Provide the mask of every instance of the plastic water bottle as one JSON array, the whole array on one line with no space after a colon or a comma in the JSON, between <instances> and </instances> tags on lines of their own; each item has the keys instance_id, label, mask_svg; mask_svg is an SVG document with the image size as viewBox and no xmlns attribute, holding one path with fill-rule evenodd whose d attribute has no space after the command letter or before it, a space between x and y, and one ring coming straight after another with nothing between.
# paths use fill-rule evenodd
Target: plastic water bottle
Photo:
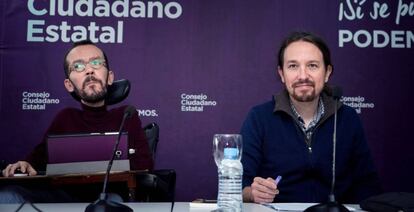
<instances>
[{"instance_id":1,"label":"plastic water bottle","mask_svg":"<svg viewBox=\"0 0 414 212\"><path fill-rule=\"evenodd\" d=\"M218 190L218 194L217 203L220 211L228 211L241 212L243 203L242 196L242 182L243 168L241 163L238 157L238 148L224 148L224 158L218 168L219 181Z\"/></svg>"}]
</instances>

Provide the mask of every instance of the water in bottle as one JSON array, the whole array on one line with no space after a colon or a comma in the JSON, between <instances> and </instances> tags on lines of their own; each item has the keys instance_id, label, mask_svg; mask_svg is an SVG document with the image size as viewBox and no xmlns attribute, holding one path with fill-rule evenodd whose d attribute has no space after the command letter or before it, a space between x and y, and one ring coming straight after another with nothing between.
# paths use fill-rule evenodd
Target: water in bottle
<instances>
[{"instance_id":1,"label":"water in bottle","mask_svg":"<svg viewBox=\"0 0 414 212\"><path fill-rule=\"evenodd\" d=\"M219 181L218 190L218 206L220 209L220 211L227 211L242 212L242 180L243 168L241 163L237 156L239 154L237 148L224 148L224 158L218 168Z\"/></svg>"}]
</instances>

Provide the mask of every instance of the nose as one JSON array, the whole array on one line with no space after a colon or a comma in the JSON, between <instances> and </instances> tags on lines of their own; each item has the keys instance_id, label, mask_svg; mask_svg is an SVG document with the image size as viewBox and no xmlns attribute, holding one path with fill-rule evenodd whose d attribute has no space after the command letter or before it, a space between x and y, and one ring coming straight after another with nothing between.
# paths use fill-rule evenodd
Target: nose
<instances>
[{"instance_id":1,"label":"nose","mask_svg":"<svg viewBox=\"0 0 414 212\"><path fill-rule=\"evenodd\" d=\"M301 66L298 73L298 77L300 80L307 79L309 75L308 74L306 67Z\"/></svg>"},{"instance_id":2,"label":"nose","mask_svg":"<svg viewBox=\"0 0 414 212\"><path fill-rule=\"evenodd\" d=\"M88 62L85 67L85 74L88 75L94 74L95 69L91 67L91 66Z\"/></svg>"}]
</instances>

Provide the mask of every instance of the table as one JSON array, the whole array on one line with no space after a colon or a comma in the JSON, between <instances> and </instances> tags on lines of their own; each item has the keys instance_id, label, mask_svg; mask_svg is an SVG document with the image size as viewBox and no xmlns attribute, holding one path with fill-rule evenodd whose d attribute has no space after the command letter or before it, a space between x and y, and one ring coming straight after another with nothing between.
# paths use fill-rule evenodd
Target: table
<instances>
[{"instance_id":1,"label":"table","mask_svg":"<svg viewBox=\"0 0 414 212\"><path fill-rule=\"evenodd\" d=\"M45 212L53 212L57 211L62 212L71 212L84 211L88 203L56 203L52 204L35 204L36 207ZM171 208L171 203L124 203L135 211L156 212L169 212ZM174 212L184 212L188 211L201 212L210 212L215 209L214 204L210 207L207 206L203 208L199 207L195 208L194 207L190 207L190 203L186 202L177 202L174 206ZM275 211L263 206L258 204L250 203L243 203L243 212L270 212ZM19 205L13 204L0 204L0 211L15 211ZM26 212L31 212L35 211L30 205L26 205L19 211Z\"/></svg>"},{"instance_id":2,"label":"table","mask_svg":"<svg viewBox=\"0 0 414 212\"><path fill-rule=\"evenodd\" d=\"M66 212L71 212L84 211L88 204L89 203L53 203L49 204L35 204L36 207L45 212L53 211ZM177 202L174 206L174 212L210 212L216 208L216 204L206 204L182 202ZM171 203L123 203L128 206L135 211L156 212L169 212L171 208ZM273 203L272 205L285 211L302 211L301 208L305 207L309 207L312 203ZM259 204L251 203L243 203L243 212L274 212L275 210L269 208ZM0 204L0 211L15 211L20 205L14 204ZM29 212L35 211L28 203L20 211L25 212ZM353 208L352 212L353 211L361 211L357 205L346 205ZM291 208L293 210L284 210L287 208Z\"/></svg>"},{"instance_id":3,"label":"table","mask_svg":"<svg viewBox=\"0 0 414 212\"><path fill-rule=\"evenodd\" d=\"M34 176L12 177L0 177L0 185L8 185L12 184L23 185L28 185L41 184L50 185L56 187L72 185L78 185L96 183L101 183L104 181L105 173L92 173L88 174L76 174L56 175L50 176L44 175ZM135 171L115 172L111 172L108 181L111 182L118 182L125 183L128 191L128 201L136 201L136 189L138 185L136 177L139 174L143 174L148 172L144 170L142 171Z\"/></svg>"}]
</instances>

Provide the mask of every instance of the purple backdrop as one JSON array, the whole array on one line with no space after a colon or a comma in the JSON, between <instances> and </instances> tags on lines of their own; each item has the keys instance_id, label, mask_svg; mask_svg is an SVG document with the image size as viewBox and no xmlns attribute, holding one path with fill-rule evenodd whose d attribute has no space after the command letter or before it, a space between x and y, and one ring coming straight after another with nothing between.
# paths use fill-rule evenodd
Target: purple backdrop
<instances>
[{"instance_id":1,"label":"purple backdrop","mask_svg":"<svg viewBox=\"0 0 414 212\"><path fill-rule=\"evenodd\" d=\"M360 114L384 188L388 191L414 191L412 163L414 156L410 153L414 146L410 131L414 117L409 108L411 104L411 84L414 79L414 64L412 47L414 43L414 18L409 6L413 7L414 1L402 0L394 1L332 0L314 1L231 0L141 1L134 0L106 1L17 0L0 2L0 112L1 145L0 158L8 163L21 159L37 144L57 111L68 106L80 106L67 93L63 85L63 56L73 40L84 37L97 41L107 53L116 78L128 78L132 84L132 90L127 100L122 103L136 105L144 123L157 122L161 129L155 168L174 168L177 172L177 201L188 201L198 198L215 198L217 190L217 174L211 151L212 138L215 133L237 133L249 109L253 106L268 100L282 88L276 73L275 56L280 41L292 30L306 30L314 32L325 38L331 48L335 70L330 82L342 86L344 91L344 102L354 107ZM204 104L204 106L189 108L191 104Z\"/></svg>"}]
</instances>

